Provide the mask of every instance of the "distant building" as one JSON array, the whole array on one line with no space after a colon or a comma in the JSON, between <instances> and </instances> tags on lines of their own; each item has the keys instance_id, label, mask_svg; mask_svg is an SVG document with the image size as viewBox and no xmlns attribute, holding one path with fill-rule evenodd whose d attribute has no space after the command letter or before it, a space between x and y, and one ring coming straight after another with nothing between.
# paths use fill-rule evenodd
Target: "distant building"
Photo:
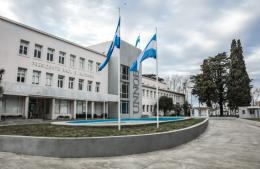
<instances>
[{"instance_id":1,"label":"distant building","mask_svg":"<svg viewBox=\"0 0 260 169\"><path fill-rule=\"evenodd\" d=\"M192 110L191 116L194 117L208 117L209 115L209 111L208 107L193 107Z\"/></svg>"},{"instance_id":2,"label":"distant building","mask_svg":"<svg viewBox=\"0 0 260 169\"><path fill-rule=\"evenodd\" d=\"M242 118L260 118L260 106L246 106L242 107L239 107L239 117Z\"/></svg>"},{"instance_id":3,"label":"distant building","mask_svg":"<svg viewBox=\"0 0 260 169\"><path fill-rule=\"evenodd\" d=\"M153 74L146 74L142 75L142 101L143 111L143 115L151 116L155 115L156 95L156 76ZM185 94L181 93L179 93L169 90L169 89L168 85L164 82L164 79L160 78L158 79L159 83L159 98L162 96L166 96L172 98L173 102L173 104L177 104L183 105L183 104L185 100ZM163 112L160 112L160 114L163 114Z\"/></svg>"}]
</instances>

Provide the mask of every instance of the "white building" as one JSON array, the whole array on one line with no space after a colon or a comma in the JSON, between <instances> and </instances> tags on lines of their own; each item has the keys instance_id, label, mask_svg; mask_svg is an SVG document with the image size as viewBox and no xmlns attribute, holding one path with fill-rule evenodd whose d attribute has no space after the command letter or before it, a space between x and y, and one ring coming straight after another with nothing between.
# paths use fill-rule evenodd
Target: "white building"
<instances>
[{"instance_id":1,"label":"white building","mask_svg":"<svg viewBox=\"0 0 260 169\"><path fill-rule=\"evenodd\" d=\"M151 116L155 115L156 95L156 76L154 75L148 74L142 76L142 103L143 109L142 107L143 113L143 115ZM163 79L159 78L159 98L162 96L166 96L172 98L173 102L173 104L178 104L183 105L183 104L185 100L185 95L181 93L179 93L169 90L168 86L167 85L164 81ZM163 114L163 112L160 112L160 114Z\"/></svg>"},{"instance_id":2,"label":"white building","mask_svg":"<svg viewBox=\"0 0 260 169\"><path fill-rule=\"evenodd\" d=\"M260 118L260 106L242 106L244 107L239 107L239 117L242 118Z\"/></svg>"},{"instance_id":3,"label":"white building","mask_svg":"<svg viewBox=\"0 0 260 169\"><path fill-rule=\"evenodd\" d=\"M191 116L194 117L208 117L209 115L209 111L208 107L193 107L192 110Z\"/></svg>"},{"instance_id":4,"label":"white building","mask_svg":"<svg viewBox=\"0 0 260 169\"><path fill-rule=\"evenodd\" d=\"M129 66L133 62L140 52L140 50L121 40L121 49L120 56L117 48L115 50L109 65L100 72L97 71L98 65L104 61L109 42L93 46L88 48L55 36L28 26L0 17L0 68L5 69L2 84L4 88L4 93L2 101L0 104L0 113L4 116L21 116L27 118L55 119L60 116L68 116L72 118L83 117L87 116L92 117L117 117L117 106L118 100L117 91L118 71L117 67L118 56L121 57L121 100L121 109L122 117L141 117L141 96L137 95L141 92L141 75L128 72Z\"/></svg>"}]
</instances>

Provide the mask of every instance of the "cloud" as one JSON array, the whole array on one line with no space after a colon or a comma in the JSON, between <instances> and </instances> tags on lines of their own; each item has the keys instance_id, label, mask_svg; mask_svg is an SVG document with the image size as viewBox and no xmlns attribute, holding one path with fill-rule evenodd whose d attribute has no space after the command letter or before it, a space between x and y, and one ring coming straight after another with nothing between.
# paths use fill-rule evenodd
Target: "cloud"
<instances>
[{"instance_id":1,"label":"cloud","mask_svg":"<svg viewBox=\"0 0 260 169\"><path fill-rule=\"evenodd\" d=\"M137 36L141 34L141 48L144 47L155 31L156 26L158 30L158 43L159 65L160 76L164 76L172 74L181 74L186 75L198 72L203 59L209 56L213 56L220 52L229 51L232 38L240 38L242 42L247 67L250 77L254 79L253 84L260 86L260 75L258 71L259 59L260 35L259 31L260 27L260 2L253 0L230 0L226 1L210 0L198 0L194 1L186 0L113 0L66 0L62 1L56 0L22 0L18 1L14 0L0 0L0 15L7 17L42 30L81 44L86 46L91 45L112 39L118 17L118 7L121 7L122 25L121 34L122 38L130 43L134 44ZM143 63L143 73L154 73L154 60L149 60Z\"/></svg>"}]
</instances>

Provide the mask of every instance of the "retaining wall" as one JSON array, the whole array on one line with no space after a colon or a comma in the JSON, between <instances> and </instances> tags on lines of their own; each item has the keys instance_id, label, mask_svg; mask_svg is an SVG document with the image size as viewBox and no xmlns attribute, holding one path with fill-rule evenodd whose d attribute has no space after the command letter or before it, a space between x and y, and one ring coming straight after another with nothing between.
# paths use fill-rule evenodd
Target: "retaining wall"
<instances>
[{"instance_id":1,"label":"retaining wall","mask_svg":"<svg viewBox=\"0 0 260 169\"><path fill-rule=\"evenodd\" d=\"M208 119L205 119L204 121L193 126L178 130L166 132L150 134L140 135L120 136L98 137L65 138L47 137L19 136L0 135L0 151L7 152L11 152L20 154L35 155L39 156L75 158L78 157L104 157L113 156L126 155L149 152L159 150L171 148L182 144L192 140L197 137L205 131L207 127L208 123Z\"/></svg>"}]
</instances>

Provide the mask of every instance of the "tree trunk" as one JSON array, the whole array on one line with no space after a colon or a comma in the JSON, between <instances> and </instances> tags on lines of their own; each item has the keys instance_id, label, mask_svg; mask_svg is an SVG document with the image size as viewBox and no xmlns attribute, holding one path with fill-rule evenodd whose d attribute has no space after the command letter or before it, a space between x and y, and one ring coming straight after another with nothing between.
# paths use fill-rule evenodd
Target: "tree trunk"
<instances>
[{"instance_id":1,"label":"tree trunk","mask_svg":"<svg viewBox=\"0 0 260 169\"><path fill-rule=\"evenodd\" d=\"M223 116L223 103L221 102L219 102L220 112L220 116Z\"/></svg>"}]
</instances>

